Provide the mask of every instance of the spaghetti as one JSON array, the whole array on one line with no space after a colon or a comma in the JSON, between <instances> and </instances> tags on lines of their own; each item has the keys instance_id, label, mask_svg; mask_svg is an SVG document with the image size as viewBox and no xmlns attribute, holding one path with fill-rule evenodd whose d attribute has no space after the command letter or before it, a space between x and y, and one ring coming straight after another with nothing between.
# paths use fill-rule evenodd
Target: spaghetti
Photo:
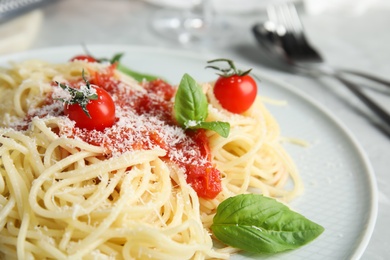
<instances>
[{"instance_id":1,"label":"spaghetti","mask_svg":"<svg viewBox=\"0 0 390 260\"><path fill-rule=\"evenodd\" d=\"M218 204L227 198L237 194L253 192L288 201L302 192L302 183L293 162L280 144L280 135L277 123L258 98L250 110L240 115L234 115L222 109L214 97L210 87L205 86L209 102L209 116L207 120L229 122L231 126L229 137L225 139L212 131L201 131L197 134L189 134L175 124L171 116L174 88L162 81L138 83L133 79L117 71L110 65L78 61L56 64L34 60L15 64L0 70L0 241L0 255L7 258L34 259L187 259L228 258L236 249L226 247L220 249L214 248L209 229ZM63 104L56 99L64 93L53 82L57 81L75 85L79 84L83 68L91 78L98 75L105 89L113 96L117 111L117 120L113 126L102 131L89 131L76 127L72 121L63 114ZM203 194L191 180L191 171L195 174L213 173L210 182L220 183L220 190L211 195ZM211 149L211 158L206 157L205 146Z\"/></svg>"}]
</instances>

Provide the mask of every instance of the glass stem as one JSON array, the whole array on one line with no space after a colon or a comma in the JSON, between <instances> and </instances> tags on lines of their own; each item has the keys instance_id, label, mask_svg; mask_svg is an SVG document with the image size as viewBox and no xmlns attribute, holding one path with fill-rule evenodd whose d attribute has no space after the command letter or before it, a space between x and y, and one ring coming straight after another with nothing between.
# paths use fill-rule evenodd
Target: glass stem
<instances>
[{"instance_id":1,"label":"glass stem","mask_svg":"<svg viewBox=\"0 0 390 260\"><path fill-rule=\"evenodd\" d=\"M197 0L199 1L194 1L194 4L192 8L192 12L195 13L199 14L199 15L203 22L203 27L210 27L213 21L214 11L212 0Z\"/></svg>"}]
</instances>

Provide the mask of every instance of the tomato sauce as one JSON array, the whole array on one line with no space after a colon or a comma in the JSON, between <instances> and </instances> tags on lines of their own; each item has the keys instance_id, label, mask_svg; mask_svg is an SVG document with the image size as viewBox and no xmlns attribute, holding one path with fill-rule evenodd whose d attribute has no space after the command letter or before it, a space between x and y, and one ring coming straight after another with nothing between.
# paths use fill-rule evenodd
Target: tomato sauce
<instances>
[{"instance_id":1,"label":"tomato sauce","mask_svg":"<svg viewBox=\"0 0 390 260\"><path fill-rule=\"evenodd\" d=\"M90 72L90 83L96 85L110 93L116 105L116 123L111 127L107 127L104 131L88 130L70 126L62 129L59 134L66 137L79 138L91 144L105 147L107 157L117 156L127 151L160 148L167 152L163 159L177 165L185 171L187 183L191 185L200 197L208 199L215 198L222 190L220 172L213 166L208 139L204 130L191 130L185 131L176 124L173 114L173 99L176 91L174 87L160 79L150 82L143 82L144 91L129 89L124 82L119 81L113 77L114 67L110 67L104 72ZM73 88L83 84L83 79L78 82L70 82ZM53 88L57 87L53 83Z\"/></svg>"}]
</instances>

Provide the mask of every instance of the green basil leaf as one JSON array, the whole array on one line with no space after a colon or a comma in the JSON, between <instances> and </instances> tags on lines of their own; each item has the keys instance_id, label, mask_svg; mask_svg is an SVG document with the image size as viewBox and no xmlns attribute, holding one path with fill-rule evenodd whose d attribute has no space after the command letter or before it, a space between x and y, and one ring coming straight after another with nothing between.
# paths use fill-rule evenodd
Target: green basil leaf
<instances>
[{"instance_id":1,"label":"green basil leaf","mask_svg":"<svg viewBox=\"0 0 390 260\"><path fill-rule=\"evenodd\" d=\"M118 53L116 54L111 58L110 63L113 64L117 62L119 63L124 54L125 53Z\"/></svg>"},{"instance_id":2,"label":"green basil leaf","mask_svg":"<svg viewBox=\"0 0 390 260\"><path fill-rule=\"evenodd\" d=\"M211 122L201 122L194 126L188 127L191 129L200 129L198 128L210 130L217 132L220 135L225 138L228 137L230 130L230 124L226 122L217 121L213 121Z\"/></svg>"},{"instance_id":3,"label":"green basil leaf","mask_svg":"<svg viewBox=\"0 0 390 260\"><path fill-rule=\"evenodd\" d=\"M117 66L117 70L118 70L127 75L133 77L136 81L141 82L144 80L148 81L152 81L160 78L160 77L153 75L148 74L144 74L139 72L134 71L127 67L122 64L123 63L118 62ZM116 57L112 58L115 59L115 58Z\"/></svg>"},{"instance_id":4,"label":"green basil leaf","mask_svg":"<svg viewBox=\"0 0 390 260\"><path fill-rule=\"evenodd\" d=\"M177 121L181 126L186 128L189 121L197 122L195 124L196 126L199 122L203 122L207 117L208 113L208 102L205 94L203 93L201 88L196 81L189 74L184 74L181 80L176 93L174 107L175 117Z\"/></svg>"},{"instance_id":5,"label":"green basil leaf","mask_svg":"<svg viewBox=\"0 0 390 260\"><path fill-rule=\"evenodd\" d=\"M211 227L214 234L220 241L235 248L239 248L246 251L258 253L275 253L297 248L308 243L316 238L324 231L323 227L311 221L300 214L293 211L283 204L271 198L253 194L244 194L229 198L219 205Z\"/></svg>"},{"instance_id":6,"label":"green basil leaf","mask_svg":"<svg viewBox=\"0 0 390 260\"><path fill-rule=\"evenodd\" d=\"M141 73L133 70L123 65L120 61L123 56L124 56L124 53L116 53L111 59L105 58L97 58L92 55L87 49L85 45L84 47L86 54L94 58L100 63L105 62L109 62L112 64L117 63L117 70L118 70L127 75L134 78L136 81L141 82L144 80L148 81L152 81L160 78L160 77L153 75Z\"/></svg>"}]
</instances>

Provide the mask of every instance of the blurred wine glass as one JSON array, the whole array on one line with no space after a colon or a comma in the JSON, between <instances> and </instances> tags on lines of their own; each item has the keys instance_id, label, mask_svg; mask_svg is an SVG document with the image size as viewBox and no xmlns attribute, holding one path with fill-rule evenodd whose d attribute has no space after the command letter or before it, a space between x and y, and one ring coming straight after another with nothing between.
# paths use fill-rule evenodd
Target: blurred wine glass
<instances>
[{"instance_id":1,"label":"blurred wine glass","mask_svg":"<svg viewBox=\"0 0 390 260\"><path fill-rule=\"evenodd\" d=\"M214 9L212 4L212 0L189 0L187 7L180 9L166 8L156 11L151 21L152 28L162 37L173 40L182 44L198 43L207 40L212 26L213 26L214 13Z\"/></svg>"}]
</instances>

